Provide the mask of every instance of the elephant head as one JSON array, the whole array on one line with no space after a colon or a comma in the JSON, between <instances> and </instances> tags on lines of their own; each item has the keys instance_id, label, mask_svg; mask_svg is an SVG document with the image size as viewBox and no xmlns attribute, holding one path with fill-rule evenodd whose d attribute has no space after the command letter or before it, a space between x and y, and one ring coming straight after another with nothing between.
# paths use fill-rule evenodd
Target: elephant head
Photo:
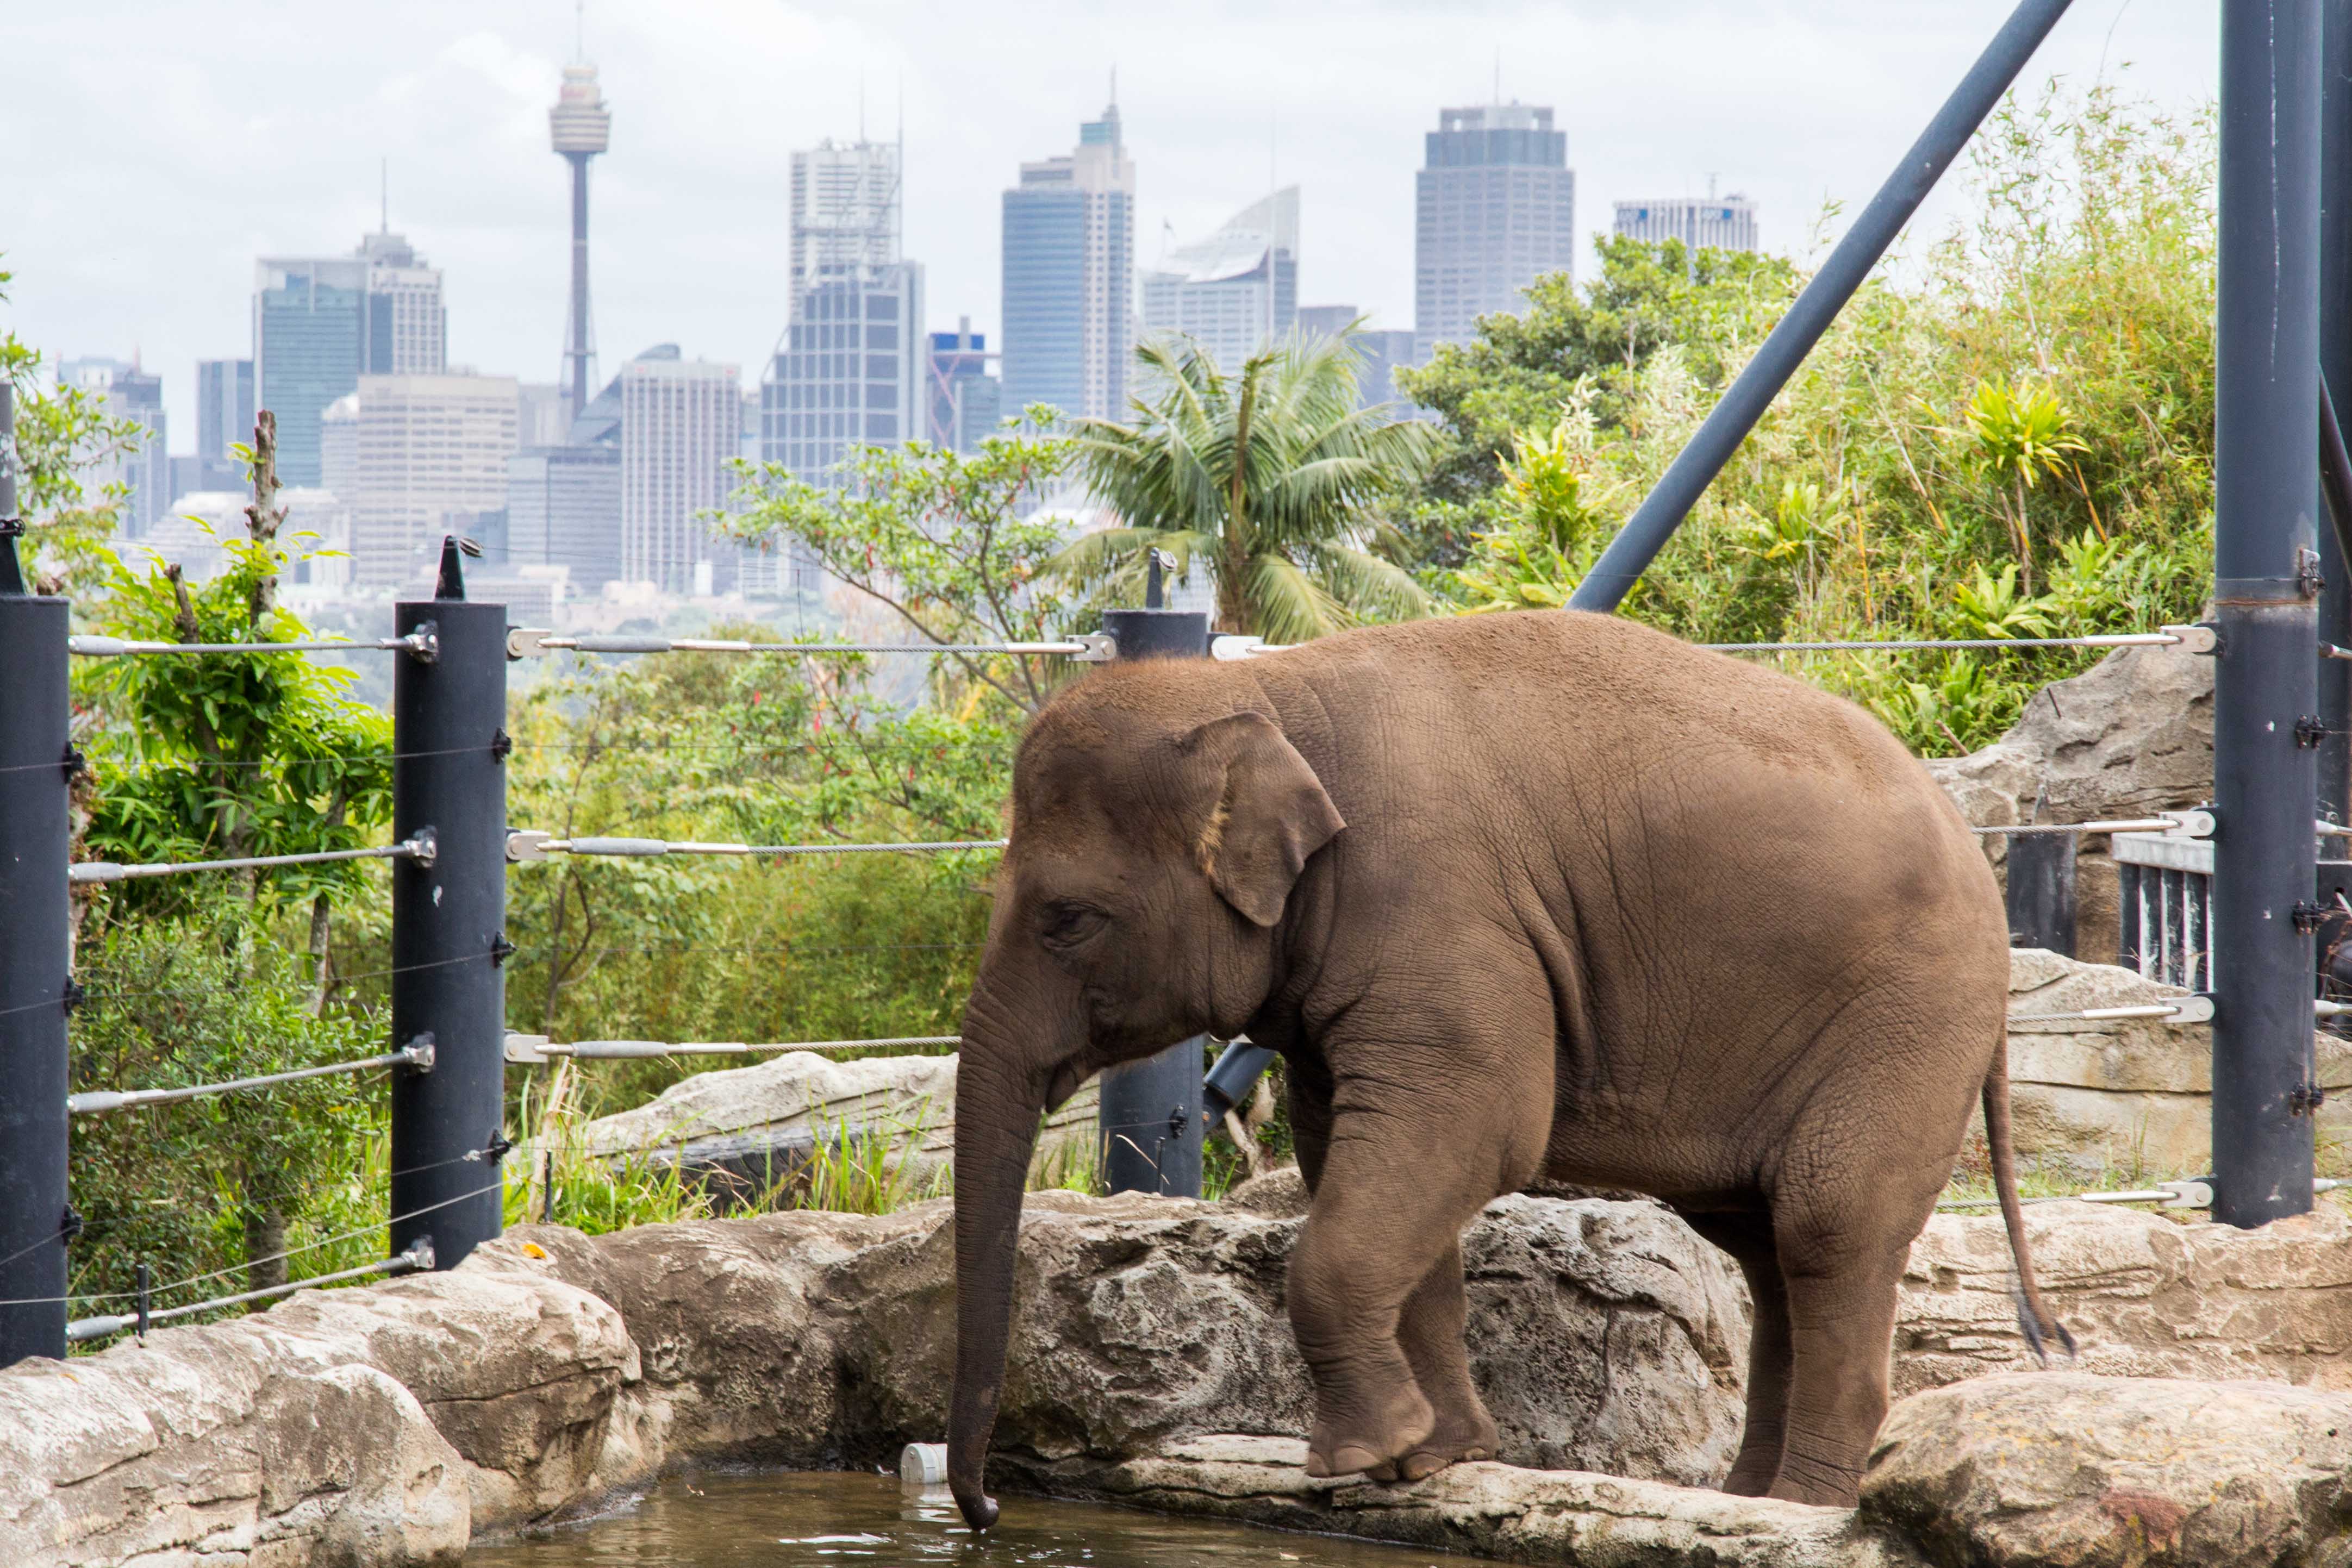
<instances>
[{"instance_id":1,"label":"elephant head","mask_svg":"<svg viewBox=\"0 0 2352 1568\"><path fill-rule=\"evenodd\" d=\"M1033 722L1016 757L1010 833L984 953L962 1024L954 1149L957 1348L949 1436L949 1481L967 1521L985 1529L998 1513L983 1488L983 1467L1003 1378L1020 1209L1041 1116L1104 1067L1143 1058L1197 1032L1238 1033L1275 984L1285 907L1310 857L1346 825L1315 773L1271 716L1255 710L1202 713L1199 665L1163 664L1105 671L1057 699Z\"/></svg>"}]
</instances>

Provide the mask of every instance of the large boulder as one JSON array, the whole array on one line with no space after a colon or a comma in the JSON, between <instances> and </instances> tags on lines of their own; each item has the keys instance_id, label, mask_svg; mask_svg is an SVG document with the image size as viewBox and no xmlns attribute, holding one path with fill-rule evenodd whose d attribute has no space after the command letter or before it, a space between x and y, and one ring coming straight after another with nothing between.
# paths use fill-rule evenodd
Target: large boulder
<instances>
[{"instance_id":1,"label":"large boulder","mask_svg":"<svg viewBox=\"0 0 2352 1568\"><path fill-rule=\"evenodd\" d=\"M581 1134L585 1152L597 1158L672 1160L718 1190L726 1207L743 1207L799 1178L819 1145L878 1140L903 1185L919 1193L943 1176L953 1148L957 1055L877 1057L841 1061L809 1051L789 1051L746 1068L709 1071L683 1080L644 1105L587 1123ZM1090 1158L1097 1117L1097 1086L1091 1082L1045 1120L1035 1162L1048 1175Z\"/></svg>"},{"instance_id":2,"label":"large boulder","mask_svg":"<svg viewBox=\"0 0 2352 1568\"><path fill-rule=\"evenodd\" d=\"M2352 1397L2263 1383L2218 1384L2054 1373L1980 1378L1902 1402L1886 1421L1862 1486L1862 1518L1906 1534L1945 1568L2017 1568L2056 1563L2074 1568L2268 1568L2284 1563L2343 1563L2347 1546L2346 1475L2352 1463Z\"/></svg>"},{"instance_id":3,"label":"large boulder","mask_svg":"<svg viewBox=\"0 0 2352 1568\"><path fill-rule=\"evenodd\" d=\"M952 1234L943 1200L871 1221L806 1213L641 1229L597 1240L532 1228L495 1245L500 1267L536 1266L614 1302L641 1346L646 1386L630 1396L673 1446L796 1464L874 1462L907 1440L935 1440L943 1432L953 1353ZM1235 1431L1303 1437L1311 1420L1311 1393L1282 1301L1288 1256L1301 1219L1295 1193L1274 1182L1250 1206L1034 1192L1023 1216L1013 1332L997 1442L1045 1458L1123 1457L1197 1434ZM1738 1447L1745 1353L1745 1292L1729 1263L1656 1205L1522 1197L1498 1199L1465 1238L1473 1367L1502 1431L1504 1458L1529 1465L1572 1465L1696 1484L1719 1477ZM548 1254L543 1262L518 1261L526 1244Z\"/></svg>"},{"instance_id":4,"label":"large boulder","mask_svg":"<svg viewBox=\"0 0 2352 1568\"><path fill-rule=\"evenodd\" d=\"M2213 660L2172 645L2118 649L2083 674L2049 685L2030 700L2017 723L1998 742L1964 757L1928 761L1927 766L1973 825L2014 825L2032 821L2038 801L2049 821L2074 821L2146 817L2157 811L2197 805L2211 797ZM2078 955L2103 960L2116 956L2118 930L2116 875L2104 839L2084 840L2078 860ZM1998 863L2005 857L2006 839L1993 835L1986 846Z\"/></svg>"},{"instance_id":5,"label":"large boulder","mask_svg":"<svg viewBox=\"0 0 2352 1568\"><path fill-rule=\"evenodd\" d=\"M2278 1381L2352 1394L2352 1218L2328 1202L2311 1214L2246 1231L2211 1222L2182 1223L2155 1213L2066 1201L2026 1207L2027 1241L2042 1289L2079 1344L2078 1369L2114 1376ZM1912 1248L1900 1290L1892 1375L1898 1395L2035 1364L2017 1326L2013 1267L2002 1223L1995 1215L1936 1217Z\"/></svg>"},{"instance_id":6,"label":"large boulder","mask_svg":"<svg viewBox=\"0 0 2352 1568\"><path fill-rule=\"evenodd\" d=\"M548 1277L463 1269L361 1290L299 1295L267 1314L158 1333L64 1365L35 1359L0 1371L0 1563L18 1566L196 1563L257 1568L302 1563L402 1564L456 1561L473 1531L524 1522L591 1490L619 1388L635 1375L635 1348L611 1305Z\"/></svg>"},{"instance_id":7,"label":"large boulder","mask_svg":"<svg viewBox=\"0 0 2352 1568\"><path fill-rule=\"evenodd\" d=\"M2116 966L2084 963L2039 949L2021 948L2011 954L2009 1011L2008 1043L2015 1147L2022 1160L2094 1185L2118 1169L2193 1174L2210 1167L2210 1028L2204 1024L2179 1025L2150 1018L2030 1021L2045 1016L2175 1000L2186 993ZM2323 1031L2314 1031L2320 1082L2329 1093L2317 1116L2322 1139L2352 1135L2352 1043ZM1980 1140L1981 1118L1972 1124Z\"/></svg>"}]
</instances>

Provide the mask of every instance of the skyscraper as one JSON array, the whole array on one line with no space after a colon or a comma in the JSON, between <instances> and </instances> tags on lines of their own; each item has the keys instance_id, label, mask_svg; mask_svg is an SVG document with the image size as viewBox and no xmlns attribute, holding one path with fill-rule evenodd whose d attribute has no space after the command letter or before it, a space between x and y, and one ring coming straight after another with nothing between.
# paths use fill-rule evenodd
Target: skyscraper
<instances>
[{"instance_id":1,"label":"skyscraper","mask_svg":"<svg viewBox=\"0 0 2352 1568\"><path fill-rule=\"evenodd\" d=\"M253 320L255 402L278 415L278 468L283 483L299 486L320 485L320 418L330 403L355 390L360 375L436 375L446 369L446 323L439 271L425 265L402 236L386 232L369 235L350 257L261 259L257 264Z\"/></svg>"},{"instance_id":2,"label":"skyscraper","mask_svg":"<svg viewBox=\"0 0 2352 1568\"><path fill-rule=\"evenodd\" d=\"M1234 214L1209 238L1175 250L1160 267L1143 269L1141 276L1141 328L1144 337L1180 333L1201 344L1223 371L1236 371L1248 356L1286 336L1296 324L1298 237L1298 187L1289 185Z\"/></svg>"},{"instance_id":3,"label":"skyscraper","mask_svg":"<svg viewBox=\"0 0 2352 1568\"><path fill-rule=\"evenodd\" d=\"M899 148L895 144L862 141L839 147L829 141L793 154L791 230L792 290L789 324L761 386L761 455L811 485L834 484L836 467L856 445L897 446L925 434L923 392L925 367L923 273L899 254Z\"/></svg>"},{"instance_id":4,"label":"skyscraper","mask_svg":"<svg viewBox=\"0 0 2352 1568\"><path fill-rule=\"evenodd\" d=\"M125 491L121 516L122 533L131 538L144 538L174 498L160 376L142 371L137 362L91 356L62 361L58 368L61 382L100 398L108 417L131 421L139 427L139 434L124 446L109 454L83 483L92 492L119 484Z\"/></svg>"},{"instance_id":5,"label":"skyscraper","mask_svg":"<svg viewBox=\"0 0 2352 1568\"><path fill-rule=\"evenodd\" d=\"M476 513L506 504L509 458L517 449L518 385L512 377L403 374L362 377L358 386L357 471L352 496L339 497L352 507L353 580L365 586L394 585L413 579L454 513Z\"/></svg>"},{"instance_id":6,"label":"skyscraper","mask_svg":"<svg viewBox=\"0 0 2352 1568\"><path fill-rule=\"evenodd\" d=\"M1687 247L1753 251L1759 246L1756 208L1751 199L1736 192L1727 195L1690 196L1619 201L1614 204L1614 234L1653 243L1673 238L1681 240Z\"/></svg>"},{"instance_id":7,"label":"skyscraper","mask_svg":"<svg viewBox=\"0 0 2352 1568\"><path fill-rule=\"evenodd\" d=\"M509 560L516 568L559 569L572 589L593 595L621 576L621 517L620 382L615 377L591 401L558 442L528 445L509 460L507 506Z\"/></svg>"},{"instance_id":8,"label":"skyscraper","mask_svg":"<svg viewBox=\"0 0 2352 1568\"><path fill-rule=\"evenodd\" d=\"M936 445L967 455L979 449L981 441L997 429L1003 415L1001 382L990 371L990 361L1001 358L987 351L984 335L971 331L969 317L962 317L955 332L931 332L927 396L929 440Z\"/></svg>"},{"instance_id":9,"label":"skyscraper","mask_svg":"<svg viewBox=\"0 0 2352 1568\"><path fill-rule=\"evenodd\" d=\"M197 361L195 452L198 482L193 488L207 490L241 488L246 482L245 470L231 455L231 447L252 441L256 412L254 362L250 358Z\"/></svg>"},{"instance_id":10,"label":"skyscraper","mask_svg":"<svg viewBox=\"0 0 2352 1568\"><path fill-rule=\"evenodd\" d=\"M622 573L630 581L649 581L670 592L709 593L731 589L735 551L731 544L713 538L699 514L725 507L737 485L731 465L740 449L741 410L739 370L736 365L683 359L675 345L666 345L631 361L619 374Z\"/></svg>"},{"instance_id":11,"label":"skyscraper","mask_svg":"<svg viewBox=\"0 0 2352 1568\"><path fill-rule=\"evenodd\" d=\"M1132 346L1135 167L1124 150L1118 111L1114 101L1098 120L1083 123L1074 153L1021 164L1020 183L1003 193L1003 398L1008 413L1016 413L1034 402L1050 403L1066 414L1114 418L1124 411L1127 370Z\"/></svg>"},{"instance_id":12,"label":"skyscraper","mask_svg":"<svg viewBox=\"0 0 2352 1568\"><path fill-rule=\"evenodd\" d=\"M1412 404L1394 385L1394 371L1425 362L1425 351L1417 333L1409 329L1382 329L1359 326L1350 343L1356 353L1359 406L1391 405L1391 417L1436 418L1434 413ZM1297 329L1307 338L1337 337L1364 315L1353 305L1300 307L1297 314Z\"/></svg>"},{"instance_id":13,"label":"skyscraper","mask_svg":"<svg viewBox=\"0 0 2352 1568\"><path fill-rule=\"evenodd\" d=\"M1538 275L1574 271L1574 172L1565 165L1566 133L1553 129L1553 110L1514 103L1441 110L1441 129L1425 134L1425 162L1416 179L1416 329L1427 343L1468 341L1480 314L1516 313L1524 308L1523 291Z\"/></svg>"},{"instance_id":14,"label":"skyscraper","mask_svg":"<svg viewBox=\"0 0 2352 1568\"><path fill-rule=\"evenodd\" d=\"M552 148L571 164L572 262L563 381L570 398L570 414L577 417L588 404L593 357L588 294L588 168L590 160L608 150L611 114L601 96L595 67L582 61L564 67L558 102L550 112Z\"/></svg>"}]
</instances>

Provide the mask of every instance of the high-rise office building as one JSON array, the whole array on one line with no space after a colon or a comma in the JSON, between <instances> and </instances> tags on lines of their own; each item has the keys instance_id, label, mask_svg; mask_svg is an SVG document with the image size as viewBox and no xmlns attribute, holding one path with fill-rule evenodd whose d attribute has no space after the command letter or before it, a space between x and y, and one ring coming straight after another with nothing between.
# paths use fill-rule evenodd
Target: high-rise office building
<instances>
[{"instance_id":1,"label":"high-rise office building","mask_svg":"<svg viewBox=\"0 0 2352 1568\"><path fill-rule=\"evenodd\" d=\"M356 503L360 468L359 450L360 397L355 391L329 405L320 417L320 487L337 496L348 507Z\"/></svg>"},{"instance_id":2,"label":"high-rise office building","mask_svg":"<svg viewBox=\"0 0 2352 1568\"><path fill-rule=\"evenodd\" d=\"M572 591L593 595L622 576L620 383L616 377L592 399L559 441L528 446L509 460L507 505L509 559L513 567L559 575Z\"/></svg>"},{"instance_id":3,"label":"high-rise office building","mask_svg":"<svg viewBox=\"0 0 2352 1568\"><path fill-rule=\"evenodd\" d=\"M1356 356L1359 406L1391 405L1391 417L1435 418L1433 412L1416 407L1396 389L1393 379L1395 371L1425 363L1426 347L1416 331L1406 329L1385 329L1358 325L1350 343ZM1297 313L1297 329L1303 338L1336 337L1362 319L1362 313L1353 305L1301 307Z\"/></svg>"},{"instance_id":4,"label":"high-rise office building","mask_svg":"<svg viewBox=\"0 0 2352 1568\"><path fill-rule=\"evenodd\" d=\"M1759 247L1754 201L1737 192L1722 196L1657 198L1617 201L1614 204L1614 232L1617 235L1654 243L1676 238L1692 249L1711 248L1752 252Z\"/></svg>"},{"instance_id":5,"label":"high-rise office building","mask_svg":"<svg viewBox=\"0 0 2352 1568\"><path fill-rule=\"evenodd\" d=\"M416 576L419 560L430 557L454 515L502 507L507 497L509 458L517 451L517 383L514 378L457 374L362 376L358 388L357 471L351 504L354 580L364 587L400 584Z\"/></svg>"},{"instance_id":6,"label":"high-rise office building","mask_svg":"<svg viewBox=\"0 0 2352 1568\"><path fill-rule=\"evenodd\" d=\"M793 153L790 317L784 339L762 379L761 455L809 484L832 485L841 462L860 445L897 446L926 434L924 389L926 371L922 268L899 256L899 150L896 144L861 141L842 147L829 143Z\"/></svg>"},{"instance_id":7,"label":"high-rise office building","mask_svg":"<svg viewBox=\"0 0 2352 1568\"><path fill-rule=\"evenodd\" d=\"M1299 188L1289 185L1234 214L1209 238L1174 250L1160 266L1141 270L1141 333L1146 338L1170 334L1186 336L1204 349L1222 370L1236 372L1248 356L1288 335L1297 322Z\"/></svg>"},{"instance_id":8,"label":"high-rise office building","mask_svg":"<svg viewBox=\"0 0 2352 1568\"><path fill-rule=\"evenodd\" d=\"M1003 414L1002 384L991 370L991 361L1001 357L988 352L984 335L971 330L969 317L961 317L956 331L930 333L927 386L928 439L935 445L966 455L977 451L982 439L997 430Z\"/></svg>"},{"instance_id":9,"label":"high-rise office building","mask_svg":"<svg viewBox=\"0 0 2352 1568\"><path fill-rule=\"evenodd\" d=\"M617 377L619 390L622 574L629 581L652 582L667 591L706 594L732 589L736 550L730 542L713 537L701 514L726 507L738 483L731 465L740 444L740 381L737 365L683 359L675 346L666 345L627 363Z\"/></svg>"},{"instance_id":10,"label":"high-rise office building","mask_svg":"<svg viewBox=\"0 0 2352 1568\"><path fill-rule=\"evenodd\" d=\"M120 519L125 537L143 538L166 511L174 495L160 377L142 370L136 362L95 356L60 361L58 371L60 382L100 398L108 417L134 423L139 432L83 477L84 487L92 493L119 484L124 491Z\"/></svg>"},{"instance_id":11,"label":"high-rise office building","mask_svg":"<svg viewBox=\"0 0 2352 1568\"><path fill-rule=\"evenodd\" d=\"M1465 341L1474 336L1478 316L1523 310L1523 290L1547 272L1573 272L1575 179L1566 162L1566 132L1553 129L1553 110L1514 103L1441 110L1441 129L1425 134L1425 162L1416 179L1416 329L1428 343Z\"/></svg>"},{"instance_id":12,"label":"high-rise office building","mask_svg":"<svg viewBox=\"0 0 2352 1568\"><path fill-rule=\"evenodd\" d=\"M320 485L320 419L330 403L355 390L361 375L438 375L446 370L446 321L439 271L425 265L401 235L382 232L369 235L351 256L324 258L263 258L257 263L253 319L255 402L274 412L278 421L278 465L282 483L294 486Z\"/></svg>"},{"instance_id":13,"label":"high-rise office building","mask_svg":"<svg viewBox=\"0 0 2352 1568\"><path fill-rule=\"evenodd\" d=\"M1109 418L1124 413L1129 359L1131 353L1136 171L1123 146L1118 111L1114 101L1098 120L1083 123L1074 153L1021 164L1019 185L1004 192L1003 201L1003 402L1007 413L1016 414L1033 403L1050 403L1066 414Z\"/></svg>"},{"instance_id":14,"label":"high-rise office building","mask_svg":"<svg viewBox=\"0 0 2352 1568\"><path fill-rule=\"evenodd\" d=\"M192 488L203 490L229 490L242 488L246 482L246 469L232 456L232 447L252 441L256 412L254 362L250 358L197 361L195 455L197 483Z\"/></svg>"}]
</instances>

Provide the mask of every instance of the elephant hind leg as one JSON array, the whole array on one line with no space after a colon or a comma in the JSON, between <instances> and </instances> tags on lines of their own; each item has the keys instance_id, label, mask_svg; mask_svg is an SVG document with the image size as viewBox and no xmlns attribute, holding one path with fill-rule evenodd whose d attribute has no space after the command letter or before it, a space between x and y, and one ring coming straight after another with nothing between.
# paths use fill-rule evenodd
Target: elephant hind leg
<instances>
[{"instance_id":1,"label":"elephant hind leg","mask_svg":"<svg viewBox=\"0 0 2352 1568\"><path fill-rule=\"evenodd\" d=\"M1746 1410L1740 1448L1720 1489L1731 1495L1762 1496L1772 1488L1780 1469L1792 1364L1788 1295L1769 1218L1761 1215L1695 1214L1684 1217L1698 1235L1731 1257L1743 1271L1753 1306L1746 1390Z\"/></svg>"}]
</instances>

